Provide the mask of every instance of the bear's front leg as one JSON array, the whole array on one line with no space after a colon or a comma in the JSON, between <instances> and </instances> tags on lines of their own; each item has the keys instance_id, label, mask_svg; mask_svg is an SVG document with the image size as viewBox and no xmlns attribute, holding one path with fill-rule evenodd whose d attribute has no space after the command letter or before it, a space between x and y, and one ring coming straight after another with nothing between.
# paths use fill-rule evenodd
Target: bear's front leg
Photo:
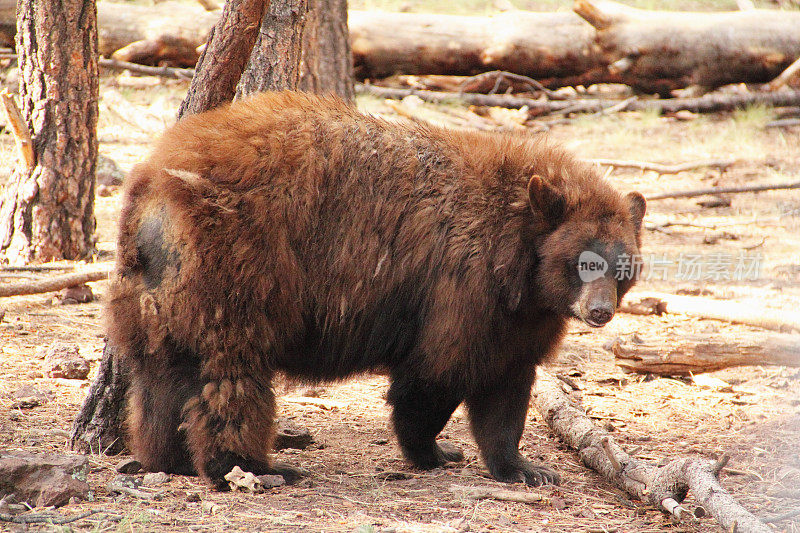
<instances>
[{"instance_id":1,"label":"bear's front leg","mask_svg":"<svg viewBox=\"0 0 800 533\"><path fill-rule=\"evenodd\" d=\"M495 479L505 482L524 482L532 486L559 483L559 475L552 469L531 463L519 453L519 444L524 428L535 370L528 372L522 371L511 379L485 388L469 396L466 402L468 407L472 431L488 469Z\"/></svg>"},{"instance_id":2,"label":"bear's front leg","mask_svg":"<svg viewBox=\"0 0 800 533\"><path fill-rule=\"evenodd\" d=\"M184 405L184 422L181 427L186 433L186 442L197 472L216 488L225 488L227 484L223 477L235 466L258 475L276 472L269 458L274 436L275 399L268 376L250 377L246 376L214 377L207 370L205 383L200 393Z\"/></svg>"}]
</instances>

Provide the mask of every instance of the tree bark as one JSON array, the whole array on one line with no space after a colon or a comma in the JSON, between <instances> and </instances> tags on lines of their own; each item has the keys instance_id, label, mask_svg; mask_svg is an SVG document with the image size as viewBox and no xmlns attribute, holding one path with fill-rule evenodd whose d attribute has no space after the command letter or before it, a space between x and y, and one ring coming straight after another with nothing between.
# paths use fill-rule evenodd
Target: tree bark
<instances>
[{"instance_id":1,"label":"tree bark","mask_svg":"<svg viewBox=\"0 0 800 533\"><path fill-rule=\"evenodd\" d=\"M299 89L320 94L334 94L350 102L354 97L354 74L348 27L347 0L311 0L311 9L304 37L303 50L303 63L304 68L299 81Z\"/></svg>"},{"instance_id":2,"label":"tree bark","mask_svg":"<svg viewBox=\"0 0 800 533\"><path fill-rule=\"evenodd\" d=\"M603 62L610 65L610 71L619 75L624 82L644 90L667 94L672 89L694 85L713 88L732 83L765 83L775 78L800 55L800 12L756 9L743 11L717 13L667 12L648 11L632 8L610 0L576 0L573 10L597 29L596 41Z\"/></svg>"},{"instance_id":3,"label":"tree bark","mask_svg":"<svg viewBox=\"0 0 800 533\"><path fill-rule=\"evenodd\" d=\"M209 40L198 61L195 75L178 112L179 117L211 109L222 103L231 101L236 93L236 88L247 65L248 58L259 35L263 16L270 4L269 0L230 0L226 3L220 19L210 33Z\"/></svg>"},{"instance_id":4,"label":"tree bark","mask_svg":"<svg viewBox=\"0 0 800 533\"><path fill-rule=\"evenodd\" d=\"M283 90L297 87L303 68L302 64L304 39L304 33L308 19L309 0L285 0L271 2L267 16L263 18L258 38L250 56L247 68L242 75L237 88L236 96L241 97L255 92L271 90Z\"/></svg>"},{"instance_id":5,"label":"tree bark","mask_svg":"<svg viewBox=\"0 0 800 533\"><path fill-rule=\"evenodd\" d=\"M124 416L125 397L128 384L122 362L114 355L110 345L106 344L97 376L91 386L79 413L73 424L70 440L71 449L84 453L99 453L116 454L124 451L124 441L121 430Z\"/></svg>"},{"instance_id":6,"label":"tree bark","mask_svg":"<svg viewBox=\"0 0 800 533\"><path fill-rule=\"evenodd\" d=\"M0 249L7 263L20 264L33 260L82 259L90 257L94 251L94 175L98 149L96 131L98 108L97 25L94 0L20 0L18 7L17 46L23 112L33 137L33 147L37 163L32 170L18 165L10 182L4 191L0 208Z\"/></svg>"}]
</instances>

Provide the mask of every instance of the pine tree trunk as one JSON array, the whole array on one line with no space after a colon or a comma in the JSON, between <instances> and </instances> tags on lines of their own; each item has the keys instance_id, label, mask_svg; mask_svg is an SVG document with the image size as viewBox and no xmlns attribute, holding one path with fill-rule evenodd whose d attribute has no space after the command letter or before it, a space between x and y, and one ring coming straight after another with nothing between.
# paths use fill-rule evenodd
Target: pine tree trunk
<instances>
[{"instance_id":1,"label":"pine tree trunk","mask_svg":"<svg viewBox=\"0 0 800 533\"><path fill-rule=\"evenodd\" d=\"M309 20L306 26L303 49L303 71L298 85L301 90L322 94L335 94L346 100L352 100L354 96L354 77L352 55L349 38L347 0L311 0L312 8L309 12Z\"/></svg>"},{"instance_id":2,"label":"pine tree trunk","mask_svg":"<svg viewBox=\"0 0 800 533\"><path fill-rule=\"evenodd\" d=\"M222 103L232 100L236 92L236 87L247 65L248 59L259 35L264 12L269 9L270 0L229 0L225 5L223 12L219 21L210 33L209 40L197 63L195 75L189 88L187 96L181 104L178 117L211 109Z\"/></svg>"},{"instance_id":3,"label":"pine tree trunk","mask_svg":"<svg viewBox=\"0 0 800 533\"><path fill-rule=\"evenodd\" d=\"M0 201L0 251L6 262L13 264L60 259L81 259L90 257L95 250L94 185L97 150L98 85L96 8L94 0L20 0L18 4L17 35L22 109L32 135L36 164L31 170L19 163Z\"/></svg>"},{"instance_id":4,"label":"pine tree trunk","mask_svg":"<svg viewBox=\"0 0 800 533\"><path fill-rule=\"evenodd\" d=\"M255 92L271 90L283 90L297 88L302 70L301 64L304 41L304 33L308 19L309 0L283 0L271 2L268 13L262 21L260 34L251 54L248 65L239 82L236 97L242 97Z\"/></svg>"},{"instance_id":5,"label":"pine tree trunk","mask_svg":"<svg viewBox=\"0 0 800 533\"><path fill-rule=\"evenodd\" d=\"M98 374L91 386L80 412L73 424L70 443L72 449L84 453L99 453L116 454L124 451L124 440L120 430L122 426L126 393L128 385L122 363L114 354L110 345L106 344Z\"/></svg>"}]
</instances>

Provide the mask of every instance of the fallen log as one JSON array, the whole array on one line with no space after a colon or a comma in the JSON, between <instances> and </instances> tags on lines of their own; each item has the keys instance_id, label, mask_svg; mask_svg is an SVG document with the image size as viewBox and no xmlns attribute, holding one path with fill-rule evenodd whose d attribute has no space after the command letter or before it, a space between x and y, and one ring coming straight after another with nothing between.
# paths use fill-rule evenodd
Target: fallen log
<instances>
[{"instance_id":1,"label":"fallen log","mask_svg":"<svg viewBox=\"0 0 800 533\"><path fill-rule=\"evenodd\" d=\"M534 78L548 88L570 85L587 85L611 80L606 70L591 49L595 31L573 13L541 13L516 10L488 17L429 14L349 11L349 28L357 78L381 78L395 74L431 74L470 75L493 70L508 71Z\"/></svg>"},{"instance_id":2,"label":"fallen log","mask_svg":"<svg viewBox=\"0 0 800 533\"><path fill-rule=\"evenodd\" d=\"M785 310L773 310L729 301L715 300L707 298L654 292L637 292L626 295L625 303L620 307L620 311L625 312L631 311L635 314L683 314L696 317L713 319L759 327L765 329L782 332L800 331L800 312Z\"/></svg>"},{"instance_id":3,"label":"fallen log","mask_svg":"<svg viewBox=\"0 0 800 533\"><path fill-rule=\"evenodd\" d=\"M697 86L713 88L732 83L765 83L771 81L800 56L800 12L792 11L753 9L744 11L709 13L648 11L634 8L609 0L575 0L573 10L596 28L596 42L603 62L626 83L640 89L666 95L677 87Z\"/></svg>"},{"instance_id":4,"label":"fallen log","mask_svg":"<svg viewBox=\"0 0 800 533\"><path fill-rule=\"evenodd\" d=\"M571 448L575 449L584 464L633 497L648 503L680 520L692 520L709 512L726 531L735 531L739 533L766 533L772 530L740 505L719 483L718 477L728 460L726 455L716 462L700 458L688 458L674 459L659 467L631 456L616 443L609 432L594 425L582 409L573 405L562 389L560 382L546 372L538 371L536 389L536 407L552 431ZM681 504L690 490L702 507L692 513Z\"/></svg>"},{"instance_id":5,"label":"fallen log","mask_svg":"<svg viewBox=\"0 0 800 533\"><path fill-rule=\"evenodd\" d=\"M610 351L614 354L616 364L625 371L646 374L681 376L694 375L736 366L770 365L800 367L800 339L795 335L780 334L754 335L743 336L695 336L676 339L652 341L642 340L637 337L627 339L617 338L610 344Z\"/></svg>"},{"instance_id":6,"label":"fallen log","mask_svg":"<svg viewBox=\"0 0 800 533\"><path fill-rule=\"evenodd\" d=\"M396 73L472 75L493 70L508 71L535 79L547 88L602 83L625 83L647 92L664 93L693 84L711 87L737 82L760 83L774 79L800 55L800 11L760 10L726 13L688 13L638 10L605 0L577 0L576 14L513 11L490 16L463 16L350 10L349 27L356 74L360 79L382 77ZM220 10L208 11L199 4L172 1L148 5L102 1L98 2L99 52L106 57L154 65L193 66L198 57L197 48L205 43L209 33L220 17ZM15 0L0 0L0 46L12 46L15 29Z\"/></svg>"}]
</instances>

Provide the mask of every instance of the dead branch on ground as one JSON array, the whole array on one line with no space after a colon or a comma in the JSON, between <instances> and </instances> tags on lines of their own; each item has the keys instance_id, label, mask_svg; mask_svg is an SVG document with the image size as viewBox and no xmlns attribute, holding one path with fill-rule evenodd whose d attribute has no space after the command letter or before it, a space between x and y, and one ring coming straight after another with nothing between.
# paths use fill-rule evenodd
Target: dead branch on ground
<instances>
[{"instance_id":1,"label":"dead branch on ground","mask_svg":"<svg viewBox=\"0 0 800 533\"><path fill-rule=\"evenodd\" d=\"M106 491L124 494L139 499L149 501L160 500L162 496L162 492L147 492L143 490L131 488L112 481L106 485Z\"/></svg>"},{"instance_id":2,"label":"dead branch on ground","mask_svg":"<svg viewBox=\"0 0 800 533\"><path fill-rule=\"evenodd\" d=\"M727 455L717 462L699 458L687 458L675 459L660 468L630 456L616 443L610 433L594 425L583 410L573 405L557 380L546 372L539 371L537 375L537 391L536 406L551 430L569 446L577 451L583 463L600 474L608 481L638 499L648 503L680 520L691 520L710 512L726 531L736 531L740 533L767 533L772 531L756 517L741 506L734 499L719 483L718 478L720 472L727 462ZM692 513L681 504L690 490L703 507Z\"/></svg>"},{"instance_id":3,"label":"dead branch on ground","mask_svg":"<svg viewBox=\"0 0 800 533\"><path fill-rule=\"evenodd\" d=\"M682 314L702 318L713 319L759 327L765 329L782 332L800 331L800 312L784 310L779 311L730 301L715 300L707 298L654 292L635 292L628 295L620 310L626 312L633 306L635 314ZM650 312L645 311L649 308Z\"/></svg>"},{"instance_id":4,"label":"dead branch on ground","mask_svg":"<svg viewBox=\"0 0 800 533\"><path fill-rule=\"evenodd\" d=\"M678 173L699 168L716 168L724 170L735 164L737 159L717 159L705 160L675 164L664 164L649 162L632 161L600 158L588 160L591 163L618 168L632 168L639 169L643 171L653 171L661 175Z\"/></svg>"},{"instance_id":5,"label":"dead branch on ground","mask_svg":"<svg viewBox=\"0 0 800 533\"><path fill-rule=\"evenodd\" d=\"M539 503L548 501L548 498L536 493L519 491L489 487L470 487L455 485L451 485L449 489L453 493L473 500L490 499L501 501L524 503Z\"/></svg>"},{"instance_id":6,"label":"dead branch on ground","mask_svg":"<svg viewBox=\"0 0 800 533\"><path fill-rule=\"evenodd\" d=\"M64 517L55 513L34 513L16 516L3 513L0 513L0 521L18 524L41 524L64 525L78 521L98 513L104 513L108 511L101 509L95 509L80 513L70 517Z\"/></svg>"},{"instance_id":7,"label":"dead branch on ground","mask_svg":"<svg viewBox=\"0 0 800 533\"><path fill-rule=\"evenodd\" d=\"M435 103L454 102L461 102L468 105L515 108L527 107L532 117L554 114L581 113L596 113L616 107L614 111L646 111L653 110L663 113L673 113L684 109L698 113L710 113L744 108L757 104L778 107L795 106L800 105L800 90L789 90L770 93L758 93L730 94L714 93L695 98L653 99L628 99L628 103L623 107L619 107L620 102L612 100L594 99L583 99L563 101L551 101L507 95L492 95L468 93L446 92L382 87L369 84L356 84L356 92L389 99L401 99L414 94L424 101Z\"/></svg>"},{"instance_id":8,"label":"dead branch on ground","mask_svg":"<svg viewBox=\"0 0 800 533\"><path fill-rule=\"evenodd\" d=\"M212 12L220 9L220 7L217 3L212 0L197 0L200 5L207 11L211 11Z\"/></svg>"},{"instance_id":9,"label":"dead branch on ground","mask_svg":"<svg viewBox=\"0 0 800 533\"><path fill-rule=\"evenodd\" d=\"M540 92L552 100L565 100L567 97L549 89L538 81L528 76L505 71L494 70L466 78L458 85L459 92L474 92L490 94L497 94L503 82L514 92Z\"/></svg>"},{"instance_id":10,"label":"dead branch on ground","mask_svg":"<svg viewBox=\"0 0 800 533\"><path fill-rule=\"evenodd\" d=\"M0 297L14 296L43 293L57 291L66 288L76 286L95 281L108 279L110 271L106 269L61 275L49 278L31 281L4 284L0 284Z\"/></svg>"},{"instance_id":11,"label":"dead branch on ground","mask_svg":"<svg viewBox=\"0 0 800 533\"><path fill-rule=\"evenodd\" d=\"M157 67L148 66L120 60L101 57L97 63L102 67L114 70L127 70L134 73L146 75L185 80L191 80L195 73L195 69L169 67L165 66Z\"/></svg>"},{"instance_id":12,"label":"dead branch on ground","mask_svg":"<svg viewBox=\"0 0 800 533\"><path fill-rule=\"evenodd\" d=\"M784 86L794 77L800 72L800 56L795 61L773 80L765 86L767 90L774 91Z\"/></svg>"},{"instance_id":13,"label":"dead branch on ground","mask_svg":"<svg viewBox=\"0 0 800 533\"><path fill-rule=\"evenodd\" d=\"M765 126L765 128L770 128L785 127L796 126L800 125L800 118L785 118L783 119L779 119L772 121L768 122Z\"/></svg>"},{"instance_id":14,"label":"dead branch on ground","mask_svg":"<svg viewBox=\"0 0 800 533\"><path fill-rule=\"evenodd\" d=\"M796 189L800 187L800 181L795 182L755 185L735 187L715 187L657 194L649 195L645 195L646 200L650 201L666 199L687 198L707 195L728 194L774 190Z\"/></svg>"},{"instance_id":15,"label":"dead branch on ground","mask_svg":"<svg viewBox=\"0 0 800 533\"><path fill-rule=\"evenodd\" d=\"M800 367L800 340L796 335L781 334L749 335L745 337L703 336L647 342L636 337L629 339L616 338L610 346L610 350L615 356L615 363L625 371L647 374L678 376L688 376L735 366L764 365L772 365Z\"/></svg>"},{"instance_id":16,"label":"dead branch on ground","mask_svg":"<svg viewBox=\"0 0 800 533\"><path fill-rule=\"evenodd\" d=\"M29 128L18 107L13 96L9 93L8 89L4 89L0 94L7 118L7 122L11 127L21 162L24 164L29 172L35 167L35 155L33 147L32 139Z\"/></svg>"}]
</instances>

